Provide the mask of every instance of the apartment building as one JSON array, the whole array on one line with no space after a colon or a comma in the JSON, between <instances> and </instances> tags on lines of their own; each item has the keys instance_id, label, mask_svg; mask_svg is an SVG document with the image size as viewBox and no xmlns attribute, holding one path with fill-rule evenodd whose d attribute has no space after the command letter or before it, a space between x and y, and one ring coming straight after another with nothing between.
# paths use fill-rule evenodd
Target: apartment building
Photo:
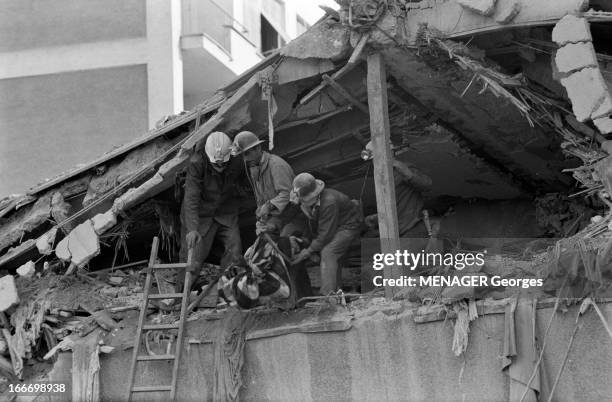
<instances>
[{"instance_id":1,"label":"apartment building","mask_svg":"<svg viewBox=\"0 0 612 402\"><path fill-rule=\"evenodd\" d=\"M308 23L298 14L299 0L3 0L0 4L0 198L9 194L23 192L43 177L51 177L145 133L163 116L190 109L271 52L307 29Z\"/></svg>"}]
</instances>

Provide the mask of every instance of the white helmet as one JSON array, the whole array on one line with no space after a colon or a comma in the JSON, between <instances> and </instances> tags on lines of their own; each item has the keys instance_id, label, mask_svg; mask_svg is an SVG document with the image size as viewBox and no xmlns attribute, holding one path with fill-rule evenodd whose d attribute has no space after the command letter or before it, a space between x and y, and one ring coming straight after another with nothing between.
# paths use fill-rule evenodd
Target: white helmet
<instances>
[{"instance_id":1,"label":"white helmet","mask_svg":"<svg viewBox=\"0 0 612 402\"><path fill-rule=\"evenodd\" d=\"M225 133L216 131L210 134L207 138L205 146L205 152L211 163L215 164L228 162L230 158L231 147L232 143L229 137Z\"/></svg>"}]
</instances>

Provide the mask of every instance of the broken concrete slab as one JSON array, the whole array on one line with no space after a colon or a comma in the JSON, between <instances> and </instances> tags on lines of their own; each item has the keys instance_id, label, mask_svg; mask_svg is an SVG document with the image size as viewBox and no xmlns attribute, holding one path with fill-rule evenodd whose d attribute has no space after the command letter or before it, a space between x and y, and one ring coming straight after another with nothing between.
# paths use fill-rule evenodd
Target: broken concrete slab
<instances>
[{"instance_id":1,"label":"broken concrete slab","mask_svg":"<svg viewBox=\"0 0 612 402\"><path fill-rule=\"evenodd\" d=\"M0 280L0 312L4 312L10 307L19 303L19 298L17 289L15 283L13 275L4 275Z\"/></svg>"},{"instance_id":2,"label":"broken concrete slab","mask_svg":"<svg viewBox=\"0 0 612 402\"><path fill-rule=\"evenodd\" d=\"M594 48L591 42L582 42L578 43L570 43L560 48L555 55L555 61L558 71L563 74L573 72L588 67L597 67L598 65L597 59Z\"/></svg>"},{"instance_id":3,"label":"broken concrete slab","mask_svg":"<svg viewBox=\"0 0 612 402\"><path fill-rule=\"evenodd\" d=\"M595 119L594 122L595 125L602 134L608 134L612 133L612 118L608 117L604 117L604 118ZM605 150L612 155L612 146L610 146L610 151ZM603 143L602 145L602 150L603 148Z\"/></svg>"},{"instance_id":4,"label":"broken concrete slab","mask_svg":"<svg viewBox=\"0 0 612 402\"><path fill-rule=\"evenodd\" d=\"M607 90L599 101L599 106L593 111L591 115L591 119L595 120L596 119L607 117L612 114L612 98Z\"/></svg>"},{"instance_id":5,"label":"broken concrete slab","mask_svg":"<svg viewBox=\"0 0 612 402\"><path fill-rule=\"evenodd\" d=\"M164 182L163 176L157 173L137 188L131 188L123 195L115 199L112 210L115 214L119 214L119 212L126 210L133 206L140 201L144 200L148 196L152 196L156 190L162 191L157 187Z\"/></svg>"},{"instance_id":6,"label":"broken concrete slab","mask_svg":"<svg viewBox=\"0 0 612 402\"><path fill-rule=\"evenodd\" d=\"M65 201L63 194L58 191L53 193L51 201L51 215L54 220L57 224L63 223L65 221L69 218L70 214L71 205ZM66 233L70 232L73 227L73 223L62 224L62 230Z\"/></svg>"},{"instance_id":7,"label":"broken concrete slab","mask_svg":"<svg viewBox=\"0 0 612 402\"><path fill-rule=\"evenodd\" d=\"M522 8L521 3L517 0L512 1L502 1L498 4L494 18L498 23L503 24L507 24L513 21L515 17L519 14Z\"/></svg>"},{"instance_id":8,"label":"broken concrete slab","mask_svg":"<svg viewBox=\"0 0 612 402\"><path fill-rule=\"evenodd\" d=\"M18 274L22 277L31 278L35 273L35 263L32 261L28 261L16 270Z\"/></svg>"},{"instance_id":9,"label":"broken concrete slab","mask_svg":"<svg viewBox=\"0 0 612 402\"><path fill-rule=\"evenodd\" d=\"M77 226L69 235L69 249L72 257L71 262L79 267L83 267L90 259L96 256L100 253L100 246L98 237L94 229L93 224L89 221L87 221L82 224Z\"/></svg>"},{"instance_id":10,"label":"broken concrete slab","mask_svg":"<svg viewBox=\"0 0 612 402\"><path fill-rule=\"evenodd\" d=\"M57 246L56 249L56 256L65 262L69 261L77 267L82 267L92 258L96 256L100 253L100 246L98 237L94 229L92 222L89 220L75 227Z\"/></svg>"},{"instance_id":11,"label":"broken concrete slab","mask_svg":"<svg viewBox=\"0 0 612 402\"><path fill-rule=\"evenodd\" d=\"M588 22L585 18L581 18L574 15L568 14L557 23L553 29L552 36L553 41L562 46L569 43L588 42L592 42L592 36L590 30L590 26Z\"/></svg>"},{"instance_id":12,"label":"broken concrete slab","mask_svg":"<svg viewBox=\"0 0 612 402\"><path fill-rule=\"evenodd\" d=\"M128 179L138 170L142 168L147 163L157 158L169 149L173 145L171 142L160 139L135 150L130 153L120 162L108 166L104 173L91 179L87 193L83 201L84 206L89 204Z\"/></svg>"},{"instance_id":13,"label":"broken concrete slab","mask_svg":"<svg viewBox=\"0 0 612 402\"><path fill-rule=\"evenodd\" d=\"M464 8L473 12L484 16L488 16L492 14L495 10L496 0L457 0L458 3Z\"/></svg>"},{"instance_id":14,"label":"broken concrete slab","mask_svg":"<svg viewBox=\"0 0 612 402\"><path fill-rule=\"evenodd\" d=\"M583 122L591 118L592 113L601 106L602 99L607 92L607 87L598 68L587 68L574 73L568 77L561 79L561 83L566 89L572 104L573 111L578 121Z\"/></svg>"},{"instance_id":15,"label":"broken concrete slab","mask_svg":"<svg viewBox=\"0 0 612 402\"><path fill-rule=\"evenodd\" d=\"M31 207L23 209L14 213L8 217L2 227L2 231L0 234L0 252L12 245L18 242L23 238L25 234L34 230L47 222L51 214L51 198L48 194L37 200Z\"/></svg>"},{"instance_id":16,"label":"broken concrete slab","mask_svg":"<svg viewBox=\"0 0 612 402\"><path fill-rule=\"evenodd\" d=\"M53 251L53 244L54 244L57 232L57 228L54 227L49 231L41 236L36 240L36 246L40 254L45 255L50 255Z\"/></svg>"},{"instance_id":17,"label":"broken concrete slab","mask_svg":"<svg viewBox=\"0 0 612 402\"><path fill-rule=\"evenodd\" d=\"M65 262L70 262L71 258L71 254L68 247L69 238L67 237L66 237L60 241L57 245L55 249L55 253L57 257L61 260Z\"/></svg>"},{"instance_id":18,"label":"broken concrete slab","mask_svg":"<svg viewBox=\"0 0 612 402\"><path fill-rule=\"evenodd\" d=\"M173 176L177 172L184 166L186 166L188 160L190 156L188 152L182 152L182 149L177 155L164 164L158 169L158 172L163 178Z\"/></svg>"},{"instance_id":19,"label":"broken concrete slab","mask_svg":"<svg viewBox=\"0 0 612 402\"><path fill-rule=\"evenodd\" d=\"M337 23L330 25L329 21L325 20L321 20L306 32L294 40L290 42L279 51L281 55L300 59L313 58L337 60L344 58L350 50L349 39L350 29L346 26Z\"/></svg>"},{"instance_id":20,"label":"broken concrete slab","mask_svg":"<svg viewBox=\"0 0 612 402\"><path fill-rule=\"evenodd\" d=\"M108 212L98 214L91 219L95 232L99 235L104 233L111 228L117 224L117 217L115 213L111 210L107 211Z\"/></svg>"}]
</instances>

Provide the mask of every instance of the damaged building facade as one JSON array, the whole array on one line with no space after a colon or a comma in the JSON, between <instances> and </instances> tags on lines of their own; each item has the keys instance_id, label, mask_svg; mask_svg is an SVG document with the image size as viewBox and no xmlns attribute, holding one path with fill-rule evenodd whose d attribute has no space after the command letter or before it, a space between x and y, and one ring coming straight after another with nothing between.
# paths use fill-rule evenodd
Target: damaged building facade
<instances>
[{"instance_id":1,"label":"damaged building facade","mask_svg":"<svg viewBox=\"0 0 612 402\"><path fill-rule=\"evenodd\" d=\"M286 400L296 399L441 400L601 400L612 395L610 279L612 271L612 48L612 6L603 1L567 0L343 0L313 27L187 113L177 115L144 136L66 174L47 180L22 195L0 200L0 309L3 313L0 372L7 380L43 378L67 384L73 400L126 400L128 395L129 364L143 295L143 280L153 236L161 238L159 258L163 263L177 263L180 240L180 207L185 166L212 131L223 131L231 137L245 129L266 140L270 151L287 159L296 173L307 171L360 202L365 216L378 212L379 251L400 249L390 155L394 144L396 157L417 166L433 180L424 204L439 228L436 237L458 249L487 249L482 274L543 278L544 287L534 290L429 287L406 293L392 287L365 292L360 283L370 264L359 251L349 254L343 275L352 292L362 291L350 304L342 293L286 312L269 309L229 313L204 303L188 317L176 393L177 400L223 399ZM136 373L137 383L161 383L171 376L172 365L153 359ZM151 356L169 354L177 335L171 331L146 337L145 351ZM244 245L254 242L253 201L247 201L240 216ZM178 320L177 313L151 308L150 323L171 324ZM368 165L360 153L369 140L377 145L381 156ZM141 392L134 398L167 400L162 392ZM155 280L159 293L168 293L169 280L161 275ZM386 278L400 277L397 266L384 268ZM313 286L318 286L317 266L309 268ZM38 360L52 362L37 370Z\"/></svg>"}]
</instances>

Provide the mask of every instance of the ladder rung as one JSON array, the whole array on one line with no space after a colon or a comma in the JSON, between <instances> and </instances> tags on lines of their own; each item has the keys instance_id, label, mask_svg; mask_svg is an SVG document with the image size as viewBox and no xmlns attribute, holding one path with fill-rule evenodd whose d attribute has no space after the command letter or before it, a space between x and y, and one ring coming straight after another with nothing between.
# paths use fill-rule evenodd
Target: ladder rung
<instances>
[{"instance_id":1,"label":"ladder rung","mask_svg":"<svg viewBox=\"0 0 612 402\"><path fill-rule=\"evenodd\" d=\"M187 264L185 263L175 263L171 264L155 264L151 266L150 267L150 268L157 269L169 269L186 268Z\"/></svg>"},{"instance_id":2,"label":"ladder rung","mask_svg":"<svg viewBox=\"0 0 612 402\"><path fill-rule=\"evenodd\" d=\"M163 360L174 360L175 356L176 355L171 354L167 354L165 355L146 355L138 356L137 359L139 361L144 361Z\"/></svg>"},{"instance_id":3,"label":"ladder rung","mask_svg":"<svg viewBox=\"0 0 612 402\"><path fill-rule=\"evenodd\" d=\"M131 391L134 392L146 392L165 391L170 391L172 390L172 386L168 385L157 385L155 386L139 386L133 387Z\"/></svg>"},{"instance_id":4,"label":"ladder rung","mask_svg":"<svg viewBox=\"0 0 612 402\"><path fill-rule=\"evenodd\" d=\"M166 294L149 294L148 298L151 299L163 299L178 298L182 298L183 294L181 293L168 293Z\"/></svg>"},{"instance_id":5,"label":"ladder rung","mask_svg":"<svg viewBox=\"0 0 612 402\"><path fill-rule=\"evenodd\" d=\"M143 330L155 330L174 329L178 329L179 327L179 323L175 323L173 324L155 324L143 325Z\"/></svg>"}]
</instances>

